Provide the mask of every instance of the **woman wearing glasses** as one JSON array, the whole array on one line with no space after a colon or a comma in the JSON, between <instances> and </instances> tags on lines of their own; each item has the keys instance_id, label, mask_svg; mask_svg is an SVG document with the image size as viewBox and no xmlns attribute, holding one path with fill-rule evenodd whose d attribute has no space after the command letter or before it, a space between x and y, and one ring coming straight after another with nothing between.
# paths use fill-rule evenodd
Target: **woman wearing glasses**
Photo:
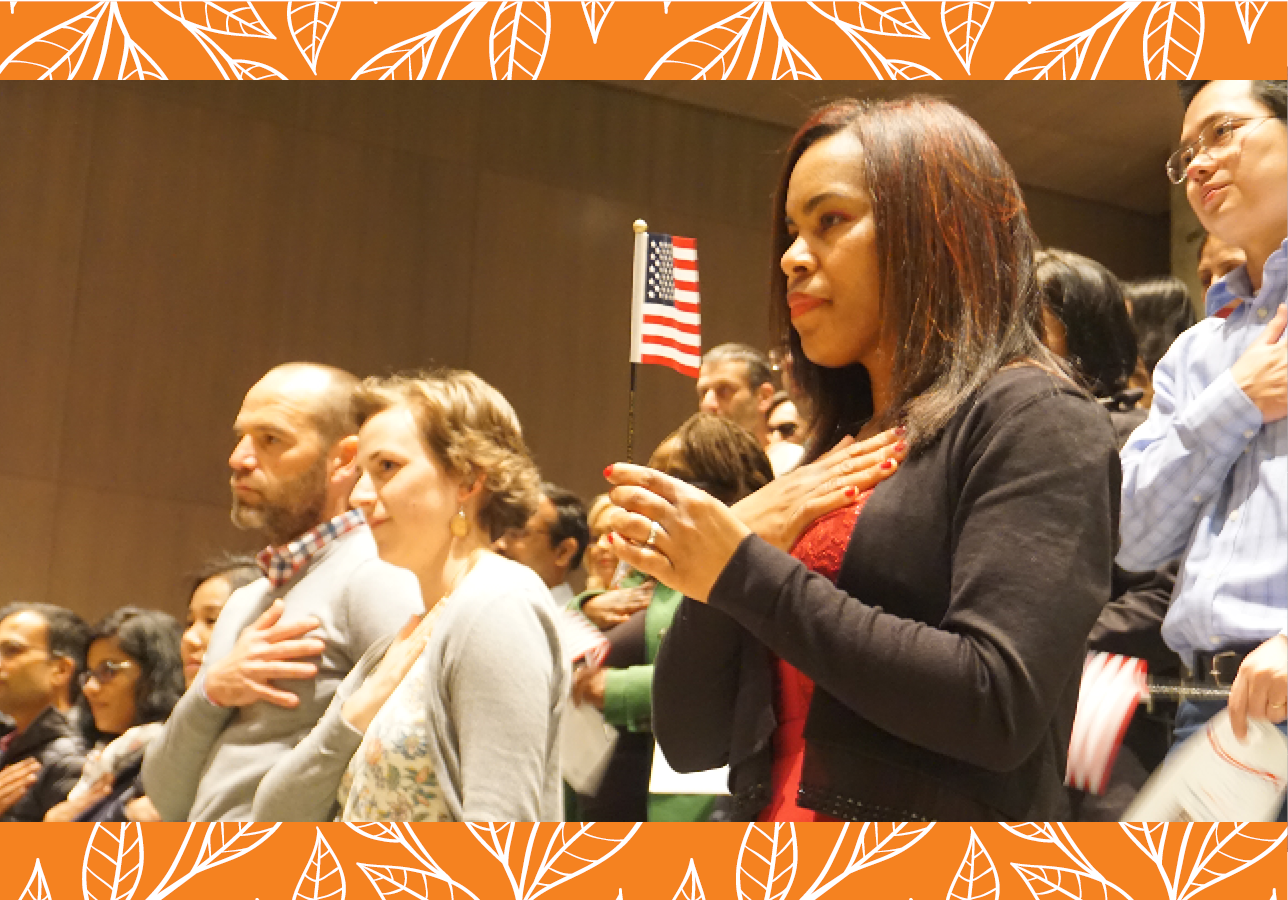
<instances>
[{"instance_id":1,"label":"woman wearing glasses","mask_svg":"<svg viewBox=\"0 0 1288 900\"><path fill-rule=\"evenodd\" d=\"M906 426L907 460L888 478L851 505L817 519L788 554L756 536L735 512L693 487L641 466L617 465L609 470L620 556L686 596L655 663L653 730L670 763L684 771L728 764L736 813L761 820L1050 820L1068 816L1063 773L1088 634L1109 591L1119 484L1116 448L1107 417L1041 343L1041 305L1034 283L1034 239L1018 186L997 148L976 123L945 102L911 98L882 104L836 103L821 110L795 135L780 182L773 230L780 269L772 286L777 324L795 359L795 376L813 411L814 455L847 434L864 438L898 425Z\"/></svg>"},{"instance_id":2,"label":"woman wearing glasses","mask_svg":"<svg viewBox=\"0 0 1288 900\"><path fill-rule=\"evenodd\" d=\"M95 744L81 778L65 802L49 810L45 821L126 821L125 805L143 794L137 780L145 748L184 691L179 624L166 613L125 606L106 617L92 629L85 670L80 676L82 693L93 719L87 742Z\"/></svg>"}]
</instances>

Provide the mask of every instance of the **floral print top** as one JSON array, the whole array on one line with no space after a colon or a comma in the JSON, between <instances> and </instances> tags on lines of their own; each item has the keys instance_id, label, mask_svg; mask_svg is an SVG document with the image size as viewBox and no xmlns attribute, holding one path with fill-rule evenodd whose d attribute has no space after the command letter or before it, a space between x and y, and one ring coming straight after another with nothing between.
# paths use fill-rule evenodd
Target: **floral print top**
<instances>
[{"instance_id":1,"label":"floral print top","mask_svg":"<svg viewBox=\"0 0 1288 900\"><path fill-rule=\"evenodd\" d=\"M372 720L340 783L338 797L342 810L340 818L345 821L451 821L451 815L442 795L429 748L430 739L426 700L430 689L427 680L429 661L423 653ZM439 601L431 615L437 616L447 601Z\"/></svg>"}]
</instances>

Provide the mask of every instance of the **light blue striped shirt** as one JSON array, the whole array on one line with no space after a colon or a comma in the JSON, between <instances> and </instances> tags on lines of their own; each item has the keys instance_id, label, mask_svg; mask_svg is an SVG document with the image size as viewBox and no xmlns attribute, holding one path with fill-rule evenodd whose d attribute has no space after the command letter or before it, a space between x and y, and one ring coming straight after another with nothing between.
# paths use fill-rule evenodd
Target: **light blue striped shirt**
<instances>
[{"instance_id":1,"label":"light blue striped shirt","mask_svg":"<svg viewBox=\"0 0 1288 900\"><path fill-rule=\"evenodd\" d=\"M1162 632L1166 643L1191 665L1196 651L1211 652L1233 645L1259 643L1288 629L1288 418L1264 425L1259 410L1236 385L1229 370L1268 323L1288 292L1288 245L1288 240L1266 260L1261 291L1253 296L1245 268L1238 269L1211 287L1206 298L1209 316L1236 296L1250 297L1225 319L1207 317L1179 337L1153 373L1155 394L1149 417L1131 436L1121 454L1123 472L1120 565L1127 570L1149 571L1181 556L1183 562Z\"/></svg>"}]
</instances>

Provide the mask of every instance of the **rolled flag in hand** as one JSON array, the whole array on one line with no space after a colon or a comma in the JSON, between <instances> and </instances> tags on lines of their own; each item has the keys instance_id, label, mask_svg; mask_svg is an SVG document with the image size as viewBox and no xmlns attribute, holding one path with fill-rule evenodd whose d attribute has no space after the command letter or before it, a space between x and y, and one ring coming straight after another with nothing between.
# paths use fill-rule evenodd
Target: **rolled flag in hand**
<instances>
[{"instance_id":1,"label":"rolled flag in hand","mask_svg":"<svg viewBox=\"0 0 1288 900\"><path fill-rule=\"evenodd\" d=\"M1084 665L1077 708L1070 741L1065 784L1093 794L1101 794L1104 790L1112 767L1128 726L1142 698L1148 696L1147 665L1144 660L1109 653L1097 652L1089 654Z\"/></svg>"},{"instance_id":2,"label":"rolled flag in hand","mask_svg":"<svg viewBox=\"0 0 1288 900\"><path fill-rule=\"evenodd\" d=\"M582 662L596 669L601 665L609 650L610 644L606 636L580 611L563 608L558 610L557 619L565 661L571 668Z\"/></svg>"}]
</instances>

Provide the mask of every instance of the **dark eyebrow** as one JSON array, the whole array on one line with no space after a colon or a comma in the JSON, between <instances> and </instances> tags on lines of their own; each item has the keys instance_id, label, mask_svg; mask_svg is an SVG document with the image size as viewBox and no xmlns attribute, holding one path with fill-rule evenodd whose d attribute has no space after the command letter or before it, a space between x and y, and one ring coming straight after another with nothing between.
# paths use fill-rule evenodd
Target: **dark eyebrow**
<instances>
[{"instance_id":1,"label":"dark eyebrow","mask_svg":"<svg viewBox=\"0 0 1288 900\"><path fill-rule=\"evenodd\" d=\"M853 198L849 195L838 191L826 191L812 197L804 204L803 213L809 214L820 205L826 201L832 199L837 199L848 200ZM786 225L790 225L795 224L791 217L785 215L784 221Z\"/></svg>"},{"instance_id":2,"label":"dark eyebrow","mask_svg":"<svg viewBox=\"0 0 1288 900\"><path fill-rule=\"evenodd\" d=\"M1256 118L1252 115L1227 112L1216 112L1200 121L1197 129L1200 134L1209 124L1225 119ZM1189 141L1179 141L1178 147L1186 146L1198 138L1197 137Z\"/></svg>"}]
</instances>

